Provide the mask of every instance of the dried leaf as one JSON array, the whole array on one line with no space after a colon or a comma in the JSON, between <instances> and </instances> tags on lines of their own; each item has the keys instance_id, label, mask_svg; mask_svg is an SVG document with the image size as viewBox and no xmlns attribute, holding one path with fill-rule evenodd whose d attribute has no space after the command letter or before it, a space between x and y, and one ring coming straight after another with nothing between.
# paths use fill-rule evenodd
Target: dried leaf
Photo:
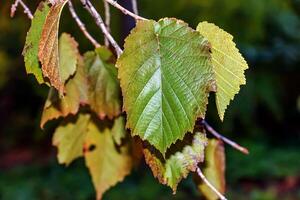
<instances>
[{"instance_id":1,"label":"dried leaf","mask_svg":"<svg viewBox=\"0 0 300 200\"><path fill-rule=\"evenodd\" d=\"M64 0L57 3L52 6L46 18L43 28L39 45L38 52L38 56L40 61L42 65L43 76L49 79L51 85L58 90L60 94L63 94L64 84L61 78L59 67L59 59L58 36L58 31L60 18L62 10L67 1L68 0Z\"/></svg>"}]
</instances>

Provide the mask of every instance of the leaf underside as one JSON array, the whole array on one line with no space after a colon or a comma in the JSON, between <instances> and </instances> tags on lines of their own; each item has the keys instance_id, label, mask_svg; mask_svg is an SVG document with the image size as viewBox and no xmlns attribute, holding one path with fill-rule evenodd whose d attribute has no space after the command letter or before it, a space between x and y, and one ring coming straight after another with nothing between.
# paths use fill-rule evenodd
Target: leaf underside
<instances>
[{"instance_id":1,"label":"leaf underside","mask_svg":"<svg viewBox=\"0 0 300 200\"><path fill-rule=\"evenodd\" d=\"M137 135L146 140L164 154L169 147L179 139L182 139L186 133L193 130L194 124L197 117L204 117L206 109L208 95L214 83L214 76L210 59L210 45L207 40L196 31L188 27L186 23L175 19L165 18L157 22L152 20L142 21L138 21L136 26L126 40L124 52L118 60L117 64L124 102L124 109L127 113L127 127L131 129L132 135Z\"/></svg>"},{"instance_id":2,"label":"leaf underside","mask_svg":"<svg viewBox=\"0 0 300 200\"><path fill-rule=\"evenodd\" d=\"M42 65L42 71L44 77L49 79L51 86L55 87L62 95L64 88L64 84L61 78L59 67L59 59L58 36L58 32L60 17L63 8L67 1L68 0L64 0L56 3L51 7L49 12L44 23L39 44L38 53L38 57Z\"/></svg>"},{"instance_id":3,"label":"leaf underside","mask_svg":"<svg viewBox=\"0 0 300 200\"><path fill-rule=\"evenodd\" d=\"M151 149L148 148L144 149L144 154L146 162L150 167L152 171L154 176L158 179L160 183L168 185L172 188L174 193L176 193L177 186L182 179L187 177L190 171L195 172L198 164L198 163L203 162L204 158L204 150L207 144L207 139L205 134L200 132L196 132L192 137L191 142L187 142L187 138L179 143L183 143L183 148L180 150L176 149L176 151L171 153L168 158L165 159L159 156L157 153L151 152Z\"/></svg>"},{"instance_id":4,"label":"leaf underside","mask_svg":"<svg viewBox=\"0 0 300 200\"><path fill-rule=\"evenodd\" d=\"M235 95L239 92L240 86L246 83L244 72L248 67L247 63L239 52L233 40L233 36L223 30L217 26L211 23L206 22L202 22L198 25L197 29L202 35L208 39L212 46L212 61L216 79L217 90L216 95L216 103L218 112L221 119L223 121L225 111L231 100L233 100Z\"/></svg>"}]
</instances>

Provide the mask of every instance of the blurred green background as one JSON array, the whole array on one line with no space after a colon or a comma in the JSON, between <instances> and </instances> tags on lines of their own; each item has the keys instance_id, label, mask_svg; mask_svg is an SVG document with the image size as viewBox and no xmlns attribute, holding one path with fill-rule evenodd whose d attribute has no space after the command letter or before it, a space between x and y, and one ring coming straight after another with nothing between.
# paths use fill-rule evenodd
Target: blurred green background
<instances>
[{"instance_id":1,"label":"blurred green background","mask_svg":"<svg viewBox=\"0 0 300 200\"><path fill-rule=\"evenodd\" d=\"M231 33L249 64L250 68L246 73L247 82L230 106L223 122L219 120L214 103L214 96L211 96L207 119L218 131L249 148L250 155L246 156L226 146L228 192L227 199L250 200L293 200L300 199L300 33L300 0L157 0L138 0L140 14L147 18L175 17L187 21L194 29L199 22L205 20L216 24ZM53 126L42 132L39 127L39 121L48 90L46 86L39 86L34 79L26 74L21 53L30 23L20 8L12 20L9 16L11 1L2 1L0 5L0 200L28 200L43 199L48 200L65 199L94 199L94 192L91 180L82 160L77 161L67 168L59 166L55 157L56 149L50 145ZM177 195L173 196L170 189L159 184L153 177L148 167L142 163L125 181L107 192L104 199L150 200L155 199L161 200L174 199L186 200L201 199L201 195L196 190L190 177L181 183ZM112 32L120 45L134 22L112 7ZM92 48L71 18L66 7L62 17L61 30L71 33L80 44L81 53ZM99 41L103 41L102 35L90 17L76 0L75 7L88 28ZM33 12L39 1L26 1ZM94 3L100 12L103 13L102 1L95 0ZM130 7L130 0L121 0L124 6Z\"/></svg>"}]
</instances>

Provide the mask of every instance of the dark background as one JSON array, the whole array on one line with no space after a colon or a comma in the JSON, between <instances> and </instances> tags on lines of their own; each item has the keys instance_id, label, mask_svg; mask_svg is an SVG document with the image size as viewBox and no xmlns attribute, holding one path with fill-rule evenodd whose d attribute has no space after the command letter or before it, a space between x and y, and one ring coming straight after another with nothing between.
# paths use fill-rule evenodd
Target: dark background
<instances>
[{"instance_id":1,"label":"dark background","mask_svg":"<svg viewBox=\"0 0 300 200\"><path fill-rule=\"evenodd\" d=\"M211 95L207 119L218 131L249 148L250 155L246 156L226 145L228 191L226 196L231 199L271 200L275 199L292 200L300 199L300 65L300 0L147 0L138 0L140 14L147 18L158 19L164 17L175 17L185 21L195 28L200 21L206 20L214 23L231 33L235 37L235 41L248 62L250 69L246 71L247 85L242 87L240 93L229 107L223 123L219 120L214 103L214 97ZM37 84L33 77L26 74L21 54L30 22L19 7L14 19L9 18L10 1L1 1L0 6L0 200L65 199L94 199L94 192L91 180L82 160L75 161L69 168L59 166L55 157L56 149L50 145L53 128L42 131L38 126L48 88ZM142 163L125 181L107 192L105 199L149 200L156 199L202 199L192 183L191 177L181 183L177 195L173 196L170 189L159 184L153 177L148 167ZM67 8L64 8L60 30L72 34L80 44L81 53L93 48L77 27L76 23L71 19ZM112 7L112 29L113 35L120 45L134 22ZM98 41L103 41L102 35L95 25L93 20L82 8L78 0L75 0L75 7L90 31ZM101 14L103 10L102 0L93 1ZM33 12L39 1L26 1ZM129 8L129 0L118 1Z\"/></svg>"}]
</instances>

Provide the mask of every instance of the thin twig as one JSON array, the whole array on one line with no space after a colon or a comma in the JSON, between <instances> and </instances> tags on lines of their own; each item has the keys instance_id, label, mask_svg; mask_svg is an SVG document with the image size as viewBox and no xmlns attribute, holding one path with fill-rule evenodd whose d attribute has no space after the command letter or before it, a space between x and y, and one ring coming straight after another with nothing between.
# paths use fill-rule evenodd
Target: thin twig
<instances>
[{"instance_id":1,"label":"thin twig","mask_svg":"<svg viewBox=\"0 0 300 200\"><path fill-rule=\"evenodd\" d=\"M110 7L107 1L105 0L103 0L105 12L105 23L108 31L110 32ZM104 38L105 46L109 46L109 41L107 37Z\"/></svg>"},{"instance_id":2,"label":"thin twig","mask_svg":"<svg viewBox=\"0 0 300 200\"><path fill-rule=\"evenodd\" d=\"M120 10L121 11L126 15L128 15L132 17L137 20L147 20L147 19L142 17L138 15L133 13L120 5L115 1L113 0L105 0L113 6Z\"/></svg>"},{"instance_id":3,"label":"thin twig","mask_svg":"<svg viewBox=\"0 0 300 200\"><path fill-rule=\"evenodd\" d=\"M14 3L13 5L12 3L10 16L13 17L14 17L16 11L19 4L23 7L24 11L24 12L28 17L28 18L32 20L33 19L33 15L30 10L25 3L21 0L16 0Z\"/></svg>"},{"instance_id":4,"label":"thin twig","mask_svg":"<svg viewBox=\"0 0 300 200\"><path fill-rule=\"evenodd\" d=\"M72 3L71 0L69 0L68 3L69 10L72 16L76 22L83 33L86 37L96 48L101 46L90 34L87 30L85 26L76 13Z\"/></svg>"},{"instance_id":5,"label":"thin twig","mask_svg":"<svg viewBox=\"0 0 300 200\"><path fill-rule=\"evenodd\" d=\"M197 172L197 173L199 176L208 187L213 190L218 197L222 200L227 200L226 197L225 197L211 184L206 178L199 167L198 166L196 170Z\"/></svg>"},{"instance_id":6,"label":"thin twig","mask_svg":"<svg viewBox=\"0 0 300 200\"><path fill-rule=\"evenodd\" d=\"M104 23L102 18L95 8L91 3L89 0L81 0L81 2L86 10L91 14L95 21L98 27L102 30L103 34L107 37L109 41L114 48L118 57L122 54L122 50L118 44L116 42L112 36L107 29Z\"/></svg>"},{"instance_id":7,"label":"thin twig","mask_svg":"<svg viewBox=\"0 0 300 200\"><path fill-rule=\"evenodd\" d=\"M133 12L134 14L138 15L138 9L137 4L137 0L131 0L132 4Z\"/></svg>"},{"instance_id":8,"label":"thin twig","mask_svg":"<svg viewBox=\"0 0 300 200\"><path fill-rule=\"evenodd\" d=\"M243 147L236 143L225 137L220 134L215 130L204 120L201 121L201 122L205 127L207 131L208 131L217 138L232 146L234 148L240 151L245 154L249 154L249 150L247 148Z\"/></svg>"}]
</instances>

